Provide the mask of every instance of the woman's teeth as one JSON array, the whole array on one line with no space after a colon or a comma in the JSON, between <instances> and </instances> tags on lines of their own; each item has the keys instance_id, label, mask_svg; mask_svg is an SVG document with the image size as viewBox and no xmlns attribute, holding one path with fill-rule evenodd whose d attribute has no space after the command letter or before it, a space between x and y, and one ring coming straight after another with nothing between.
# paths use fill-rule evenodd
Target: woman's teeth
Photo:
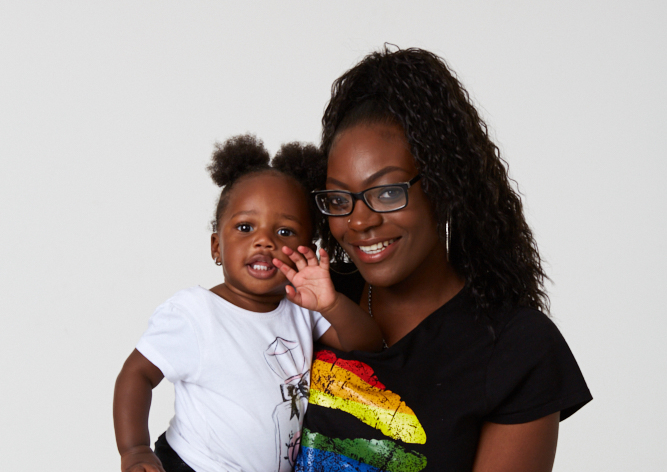
<instances>
[{"instance_id":1,"label":"woman's teeth","mask_svg":"<svg viewBox=\"0 0 667 472\"><path fill-rule=\"evenodd\" d=\"M377 254L381 252L388 246L394 242L394 238L386 241L373 244L369 246L359 246L360 250L367 254Z\"/></svg>"}]
</instances>

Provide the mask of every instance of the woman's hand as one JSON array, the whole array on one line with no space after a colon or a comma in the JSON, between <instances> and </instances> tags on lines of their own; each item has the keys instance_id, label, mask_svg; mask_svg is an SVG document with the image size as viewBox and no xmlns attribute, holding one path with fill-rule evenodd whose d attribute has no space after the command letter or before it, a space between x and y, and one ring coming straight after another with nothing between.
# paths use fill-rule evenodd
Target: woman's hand
<instances>
[{"instance_id":1,"label":"woman's hand","mask_svg":"<svg viewBox=\"0 0 667 472\"><path fill-rule=\"evenodd\" d=\"M297 271L278 259L273 259L274 265L279 268L293 286L286 286L286 295L288 300L307 309L325 314L330 309L335 306L339 295L336 291L331 280L329 272L329 257L325 250L319 249L320 259L319 262L313 250L304 246L299 246L296 251L284 245L282 250L296 265Z\"/></svg>"}]
</instances>

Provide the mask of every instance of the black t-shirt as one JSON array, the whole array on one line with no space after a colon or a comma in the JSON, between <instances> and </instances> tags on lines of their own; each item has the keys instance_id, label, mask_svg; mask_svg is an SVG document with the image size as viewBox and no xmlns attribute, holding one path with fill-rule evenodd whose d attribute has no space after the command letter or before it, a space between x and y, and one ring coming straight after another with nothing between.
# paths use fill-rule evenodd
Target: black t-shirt
<instances>
[{"instance_id":1,"label":"black t-shirt","mask_svg":"<svg viewBox=\"0 0 667 472\"><path fill-rule=\"evenodd\" d=\"M300 451L295 471L306 471L415 472L425 470L460 472L472 470L481 426L485 422L512 424L529 422L559 411L563 420L579 409L592 398L576 362L560 332L547 316L534 309L520 308L496 314L482 320L475 317L464 295L460 293L424 320L412 331L388 349L379 353L354 351L347 354L325 346L318 346L311 373L310 403L304 422ZM364 282L356 275L341 283L340 277L333 277L338 290L359 301Z\"/></svg>"}]
</instances>

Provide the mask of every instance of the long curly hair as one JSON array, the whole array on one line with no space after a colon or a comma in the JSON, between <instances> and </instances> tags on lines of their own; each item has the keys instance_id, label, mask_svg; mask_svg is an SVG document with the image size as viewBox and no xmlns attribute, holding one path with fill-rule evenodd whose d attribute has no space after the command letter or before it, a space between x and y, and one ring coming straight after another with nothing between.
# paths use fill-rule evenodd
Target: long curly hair
<instances>
[{"instance_id":1,"label":"long curly hair","mask_svg":"<svg viewBox=\"0 0 667 472\"><path fill-rule=\"evenodd\" d=\"M403 129L417 166L422 176L421 185L434 211L440 236L444 240L447 221L451 232L450 263L466 283L465 290L479 312L519 305L534 307L548 314L549 300L544 288L545 274L534 237L524 218L521 199L512 186L505 161L500 157L499 149L489 138L487 127L472 104L469 95L443 59L430 52L415 48L391 51L385 46L383 50L370 54L333 83L331 99L323 115L322 151L325 158L321 164L326 166L326 159L337 136L344 130L359 124L398 124ZM323 246L337 263L344 259L344 252L330 232L326 218L319 218Z\"/></svg>"}]
</instances>

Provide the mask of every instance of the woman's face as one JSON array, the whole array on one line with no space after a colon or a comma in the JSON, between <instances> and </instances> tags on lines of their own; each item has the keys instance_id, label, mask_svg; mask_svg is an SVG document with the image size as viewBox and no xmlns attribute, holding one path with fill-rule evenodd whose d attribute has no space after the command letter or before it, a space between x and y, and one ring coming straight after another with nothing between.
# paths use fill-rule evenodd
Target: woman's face
<instances>
[{"instance_id":1,"label":"woman's face","mask_svg":"<svg viewBox=\"0 0 667 472\"><path fill-rule=\"evenodd\" d=\"M371 211L363 201L356 201L352 215L341 217L328 217L331 232L359 269L361 274L368 283L383 287L389 287L413 278L417 280L427 280L437 271L445 270L447 264L445 249L438 236L435 218L419 181L408 190L408 205L403 209L388 213L378 213ZM417 175L418 171L402 128L397 125L375 124L371 125L358 125L344 131L336 137L329 153L326 188L360 192L370 187L409 181Z\"/></svg>"}]
</instances>

